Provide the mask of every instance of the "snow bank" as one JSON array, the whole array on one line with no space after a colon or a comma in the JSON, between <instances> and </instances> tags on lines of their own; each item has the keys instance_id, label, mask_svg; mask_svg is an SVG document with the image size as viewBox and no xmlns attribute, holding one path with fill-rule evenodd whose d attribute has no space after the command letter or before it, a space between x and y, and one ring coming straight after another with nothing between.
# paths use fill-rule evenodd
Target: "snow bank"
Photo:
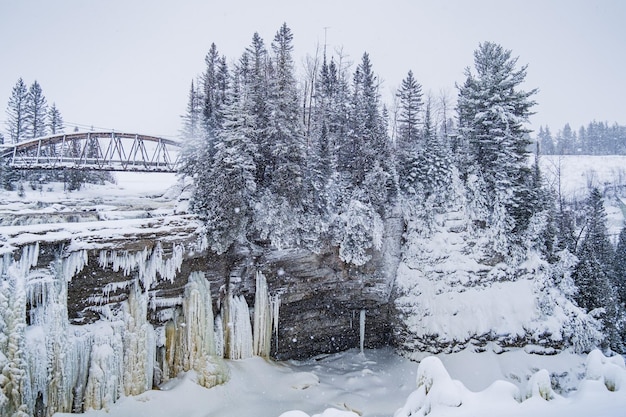
<instances>
[{"instance_id":1,"label":"snow bank","mask_svg":"<svg viewBox=\"0 0 626 417\"><path fill-rule=\"evenodd\" d=\"M618 356L607 359L600 351L594 351L588 355L586 363L587 369L585 380L581 382L579 389L571 397L563 397L554 392L551 374L545 369L538 370L528 381L523 402L518 388L509 382L497 381L487 388L479 392L471 392L459 381L452 380L441 361L435 357L428 357L422 360L418 368L417 389L409 395L404 406L396 411L393 417L426 416L465 416L469 415L496 416L506 415L511 416L610 416L617 415L626 403L626 396L623 391L618 393L623 386L626 375L623 358ZM605 389L599 389L598 384L603 384Z\"/></svg>"},{"instance_id":2,"label":"snow bank","mask_svg":"<svg viewBox=\"0 0 626 417\"><path fill-rule=\"evenodd\" d=\"M621 391L626 385L626 369L623 356L617 355L610 357L606 357L598 350L593 350L588 356L586 363L586 372L585 379L588 380L601 382L610 391Z\"/></svg>"}]
</instances>

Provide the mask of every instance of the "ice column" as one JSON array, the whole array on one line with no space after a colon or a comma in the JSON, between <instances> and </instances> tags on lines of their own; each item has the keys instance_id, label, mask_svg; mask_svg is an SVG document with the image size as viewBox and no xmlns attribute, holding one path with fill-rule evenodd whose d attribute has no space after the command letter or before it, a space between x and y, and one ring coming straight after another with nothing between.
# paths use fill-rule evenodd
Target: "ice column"
<instances>
[{"instance_id":1,"label":"ice column","mask_svg":"<svg viewBox=\"0 0 626 417\"><path fill-rule=\"evenodd\" d=\"M223 383L226 379L226 370L221 361L216 355L216 346L214 332L214 322L210 286L203 273L194 271L190 276L184 292L182 315L175 313L173 320L166 325L166 357L164 373L165 378L176 376L179 372L193 370L197 373L198 383L208 388Z\"/></svg>"},{"instance_id":2,"label":"ice column","mask_svg":"<svg viewBox=\"0 0 626 417\"><path fill-rule=\"evenodd\" d=\"M129 294L128 300L124 307L124 311L126 326L123 339L124 345L124 391L126 395L137 395L152 388L156 353L156 340L154 328L147 320L147 294L139 290L139 285L135 283Z\"/></svg>"},{"instance_id":3,"label":"ice column","mask_svg":"<svg viewBox=\"0 0 626 417\"><path fill-rule=\"evenodd\" d=\"M360 334L360 351L362 355L364 351L364 349L365 329L366 319L366 312L363 308L360 312L359 322L360 326L359 328Z\"/></svg>"},{"instance_id":4,"label":"ice column","mask_svg":"<svg viewBox=\"0 0 626 417\"><path fill-rule=\"evenodd\" d=\"M253 340L254 354L258 356L268 357L270 352L272 331L272 312L267 282L265 276L259 271L256 272L256 288L254 314L254 336Z\"/></svg>"},{"instance_id":5,"label":"ice column","mask_svg":"<svg viewBox=\"0 0 626 417\"><path fill-rule=\"evenodd\" d=\"M244 297L240 295L236 296L229 294L228 301L224 307L223 315L226 325L224 330L225 334L225 338L224 348L226 357L230 359L244 359L253 356L253 339L250 318L249 308Z\"/></svg>"}]
</instances>

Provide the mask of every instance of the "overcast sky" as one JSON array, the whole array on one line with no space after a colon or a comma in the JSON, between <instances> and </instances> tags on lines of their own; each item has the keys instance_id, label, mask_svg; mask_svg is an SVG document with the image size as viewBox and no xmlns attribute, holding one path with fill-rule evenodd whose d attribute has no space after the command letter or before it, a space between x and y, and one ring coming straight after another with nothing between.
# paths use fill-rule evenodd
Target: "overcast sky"
<instances>
[{"instance_id":1,"label":"overcast sky","mask_svg":"<svg viewBox=\"0 0 626 417\"><path fill-rule=\"evenodd\" d=\"M212 41L230 61L236 60L250 43L253 33L258 31L268 47L281 23L286 22L294 34L296 64L301 67L306 55L315 53L316 46L324 44L325 33L329 52L342 48L350 60L357 63L365 50L369 53L375 71L383 81L381 93L388 98L411 68L426 92L446 91L452 97L456 96L455 82L462 83L464 68L473 64L473 52L482 40L499 43L519 58L518 64L528 64L527 89L538 88L536 114L531 119L532 128L547 124L556 131L568 122L576 129L592 120L626 123L626 0L529 0L509 1L501 0L413 1L407 0L225 1L145 0L0 0L0 130L5 131L6 104L17 79L21 76L28 86L37 79L49 103L55 102L67 124L74 124L139 133L176 136L180 128L180 115L184 113L190 81L204 70L204 58Z\"/></svg>"}]
</instances>

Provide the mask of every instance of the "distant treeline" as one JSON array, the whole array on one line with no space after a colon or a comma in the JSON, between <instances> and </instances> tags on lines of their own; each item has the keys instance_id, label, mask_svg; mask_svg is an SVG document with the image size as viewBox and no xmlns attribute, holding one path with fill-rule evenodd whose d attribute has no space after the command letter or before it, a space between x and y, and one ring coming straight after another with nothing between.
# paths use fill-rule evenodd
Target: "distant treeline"
<instances>
[{"instance_id":1,"label":"distant treeline","mask_svg":"<svg viewBox=\"0 0 626 417\"><path fill-rule=\"evenodd\" d=\"M586 127L582 127L576 132L567 124L553 136L549 127L545 126L541 126L537 134L537 141L539 142L541 153L545 154L576 155L626 155L626 127L615 123L611 125L607 122L602 122L592 121Z\"/></svg>"}]
</instances>

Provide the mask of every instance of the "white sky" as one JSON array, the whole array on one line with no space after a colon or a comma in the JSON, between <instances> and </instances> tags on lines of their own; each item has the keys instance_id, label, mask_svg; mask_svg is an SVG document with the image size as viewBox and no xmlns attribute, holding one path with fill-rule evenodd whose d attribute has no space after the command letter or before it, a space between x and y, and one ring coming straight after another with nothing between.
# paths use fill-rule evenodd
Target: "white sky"
<instances>
[{"instance_id":1,"label":"white sky","mask_svg":"<svg viewBox=\"0 0 626 417\"><path fill-rule=\"evenodd\" d=\"M322 0L310 1L282 0L250 1L234 0L213 1L117 0L0 0L0 130L4 131L6 104L17 79L22 76L27 85L38 80L49 103L55 102L66 122L139 133L176 136L180 128L180 115L184 113L190 81L204 70L204 57L212 41L230 61L237 60L257 30L268 47L281 24L285 21L294 33L296 61L300 66L307 54L314 54L317 43L323 44L326 27L329 52L341 47L353 62L358 62L364 50L369 52L375 70L384 81L381 93L389 97L411 68L424 88L436 94L443 90L456 97L455 82L462 83L464 67L473 65L473 52L481 41L498 42L519 57L519 64L529 64L526 89L539 87L537 114L530 119L534 128L547 124L556 131L568 121L575 129L593 119L626 124L626 1L620 0L499 0L412 1L408 0Z\"/></svg>"}]
</instances>

